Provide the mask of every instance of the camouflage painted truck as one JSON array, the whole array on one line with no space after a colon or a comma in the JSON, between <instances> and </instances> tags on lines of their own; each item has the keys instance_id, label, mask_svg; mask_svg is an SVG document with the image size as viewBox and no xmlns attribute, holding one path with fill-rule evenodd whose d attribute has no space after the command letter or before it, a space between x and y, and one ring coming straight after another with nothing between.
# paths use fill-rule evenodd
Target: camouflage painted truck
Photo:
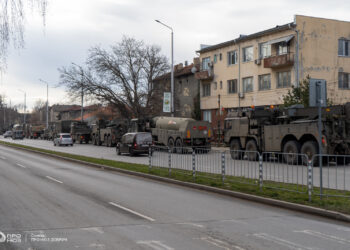
<instances>
[{"instance_id":1,"label":"camouflage painted truck","mask_svg":"<svg viewBox=\"0 0 350 250\"><path fill-rule=\"evenodd\" d=\"M211 143L212 131L210 123L205 121L197 121L191 118L169 117L159 116L154 118L134 119L131 120L131 126L129 132L151 132L153 140L156 145L161 145L166 146L178 153L182 153L184 148L201 149L207 152L211 149Z\"/></svg>"},{"instance_id":2,"label":"camouflage painted truck","mask_svg":"<svg viewBox=\"0 0 350 250\"><path fill-rule=\"evenodd\" d=\"M87 123L87 122L76 121L71 123L71 128L70 132L73 140L73 143L79 142L81 145L84 141L87 145L88 144L91 138L91 134L92 130L90 126Z\"/></svg>"},{"instance_id":3,"label":"camouflage painted truck","mask_svg":"<svg viewBox=\"0 0 350 250\"><path fill-rule=\"evenodd\" d=\"M100 120L96 121L96 124L93 124L92 127L91 137L93 145L100 145L98 146L104 145L108 147L114 147L120 141L122 136L128 131L128 121L125 119L117 119L110 121Z\"/></svg>"},{"instance_id":4,"label":"camouflage painted truck","mask_svg":"<svg viewBox=\"0 0 350 250\"><path fill-rule=\"evenodd\" d=\"M50 136L52 139L53 140L58 134L63 133L70 133L71 125L74 121L75 120L61 120L63 121L54 122L52 128L51 134Z\"/></svg>"},{"instance_id":5,"label":"camouflage painted truck","mask_svg":"<svg viewBox=\"0 0 350 250\"><path fill-rule=\"evenodd\" d=\"M286 162L294 164L298 162L298 158L297 154L305 154L310 159L319 152L318 113L316 108L305 108L297 106L287 109L275 109L253 110L231 112L225 120L224 140L226 145L230 147L232 159L239 159L244 156L239 151L256 152L284 152L283 157ZM350 102L344 105L333 106L322 109L322 122L321 149L323 154L336 155L346 155L350 154ZM256 160L256 154L252 153L246 153L248 160ZM317 165L317 158L315 162Z\"/></svg>"},{"instance_id":6,"label":"camouflage painted truck","mask_svg":"<svg viewBox=\"0 0 350 250\"><path fill-rule=\"evenodd\" d=\"M30 125L29 128L29 138L32 139L36 139L41 138L44 133L44 125Z\"/></svg>"}]
</instances>

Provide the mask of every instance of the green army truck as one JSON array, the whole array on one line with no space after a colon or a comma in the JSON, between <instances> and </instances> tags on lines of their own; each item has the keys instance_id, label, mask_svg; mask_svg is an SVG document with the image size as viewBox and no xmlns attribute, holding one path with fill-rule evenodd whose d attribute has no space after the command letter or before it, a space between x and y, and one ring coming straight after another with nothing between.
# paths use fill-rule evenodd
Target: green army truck
<instances>
[{"instance_id":1,"label":"green army truck","mask_svg":"<svg viewBox=\"0 0 350 250\"><path fill-rule=\"evenodd\" d=\"M191 118L171 117L159 116L154 118L132 119L129 132L151 132L155 144L160 145L167 146L178 153L183 152L183 148L204 149L202 150L208 152L211 148L212 129L210 123L205 121L197 121Z\"/></svg>"},{"instance_id":2,"label":"green army truck","mask_svg":"<svg viewBox=\"0 0 350 250\"><path fill-rule=\"evenodd\" d=\"M318 113L316 108L304 108L300 106L296 106L288 109L280 109L274 108L258 110L254 109L243 111L230 112L225 120L224 139L225 144L230 147L232 159L238 159L243 156L238 151L256 152L284 152L284 160L290 163L296 163L298 159L297 154L306 154L310 159L319 152ZM322 109L322 122L321 149L323 154L338 155L346 155L350 154L350 103L346 103L348 104L329 107ZM255 160L256 154L247 154L248 160Z\"/></svg>"}]
</instances>

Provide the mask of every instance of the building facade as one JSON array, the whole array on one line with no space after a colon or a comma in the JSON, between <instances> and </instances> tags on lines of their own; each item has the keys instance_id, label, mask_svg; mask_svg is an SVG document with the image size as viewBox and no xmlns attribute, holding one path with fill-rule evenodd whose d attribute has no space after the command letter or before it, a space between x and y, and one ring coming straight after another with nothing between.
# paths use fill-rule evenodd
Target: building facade
<instances>
[{"instance_id":1,"label":"building facade","mask_svg":"<svg viewBox=\"0 0 350 250\"><path fill-rule=\"evenodd\" d=\"M350 100L350 22L296 15L293 22L249 35L242 35L236 39L211 46L204 46L198 51L200 55L201 69L196 74L197 79L201 80L200 87L202 119L212 122L213 128L218 128L218 120L223 121L228 111L234 109L255 106L262 106L279 105L283 103L283 97L292 86L296 86L308 76L312 78L325 79L327 83L327 95L333 104L341 104Z\"/></svg>"},{"instance_id":2,"label":"building facade","mask_svg":"<svg viewBox=\"0 0 350 250\"><path fill-rule=\"evenodd\" d=\"M174 67L174 96L175 116L182 117L191 118L195 116L195 110L196 102L198 102L198 112L200 116L199 103L199 80L195 78L194 73L194 67L198 72L199 68L199 59L195 58L193 63L189 65L180 63ZM170 113L163 113L163 104L164 92L171 92L171 76L170 72L165 74L154 79L152 89L154 93L153 98L155 102L154 108L152 110L152 115L170 115Z\"/></svg>"}]
</instances>

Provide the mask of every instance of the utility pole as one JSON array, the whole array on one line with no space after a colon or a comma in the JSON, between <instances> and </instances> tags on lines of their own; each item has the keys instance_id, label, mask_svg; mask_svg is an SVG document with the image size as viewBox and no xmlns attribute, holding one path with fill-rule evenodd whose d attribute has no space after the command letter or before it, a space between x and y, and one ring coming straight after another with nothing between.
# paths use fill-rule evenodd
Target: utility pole
<instances>
[{"instance_id":1,"label":"utility pole","mask_svg":"<svg viewBox=\"0 0 350 250\"><path fill-rule=\"evenodd\" d=\"M7 129L6 128L6 122L5 109L6 107L4 103L3 108L3 130Z\"/></svg>"},{"instance_id":2,"label":"utility pole","mask_svg":"<svg viewBox=\"0 0 350 250\"><path fill-rule=\"evenodd\" d=\"M24 108L23 121L25 125L26 123L26 92L20 89L17 89L20 91L24 93Z\"/></svg>"},{"instance_id":3,"label":"utility pole","mask_svg":"<svg viewBox=\"0 0 350 250\"><path fill-rule=\"evenodd\" d=\"M48 82L45 81L41 79L38 80L46 84L47 86L47 94L46 109L46 128L48 129L49 118L48 101Z\"/></svg>"},{"instance_id":4,"label":"utility pole","mask_svg":"<svg viewBox=\"0 0 350 250\"><path fill-rule=\"evenodd\" d=\"M221 140L221 96L219 93L218 98L218 112L219 110L218 115L219 116L218 123L218 146L220 146Z\"/></svg>"},{"instance_id":5,"label":"utility pole","mask_svg":"<svg viewBox=\"0 0 350 250\"><path fill-rule=\"evenodd\" d=\"M171 30L171 114L173 118L175 113L174 98L175 98L174 95L174 44L173 40L174 40L173 28L165 24L158 20L154 20L157 22Z\"/></svg>"},{"instance_id":6,"label":"utility pole","mask_svg":"<svg viewBox=\"0 0 350 250\"><path fill-rule=\"evenodd\" d=\"M84 98L83 85L82 83L81 90L81 122L85 121L84 120L83 118L83 114L84 110L83 112Z\"/></svg>"}]
</instances>

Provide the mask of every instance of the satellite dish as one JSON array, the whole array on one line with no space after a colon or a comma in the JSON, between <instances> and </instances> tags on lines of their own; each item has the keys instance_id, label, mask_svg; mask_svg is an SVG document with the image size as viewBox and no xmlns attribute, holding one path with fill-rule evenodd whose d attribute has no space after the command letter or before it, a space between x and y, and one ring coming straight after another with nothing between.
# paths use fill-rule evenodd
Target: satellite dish
<instances>
[{"instance_id":1,"label":"satellite dish","mask_svg":"<svg viewBox=\"0 0 350 250\"><path fill-rule=\"evenodd\" d=\"M191 71L194 75L197 71L197 69L194 65L191 70Z\"/></svg>"}]
</instances>

